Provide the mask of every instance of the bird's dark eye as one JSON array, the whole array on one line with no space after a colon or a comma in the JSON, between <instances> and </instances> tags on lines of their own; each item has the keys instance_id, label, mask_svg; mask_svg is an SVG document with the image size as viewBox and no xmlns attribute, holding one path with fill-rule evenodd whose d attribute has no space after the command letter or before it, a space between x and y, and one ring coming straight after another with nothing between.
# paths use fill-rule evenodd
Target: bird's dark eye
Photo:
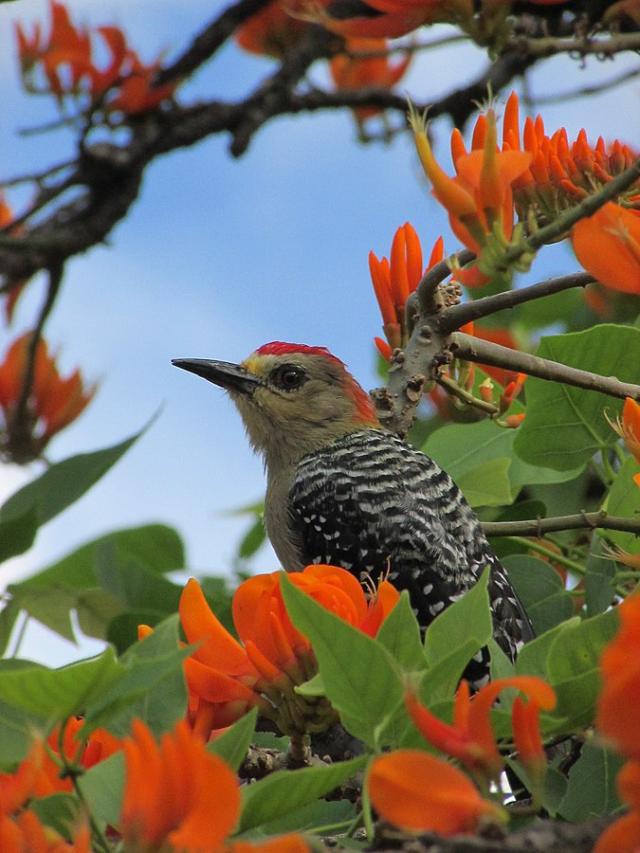
<instances>
[{"instance_id":1,"label":"bird's dark eye","mask_svg":"<svg viewBox=\"0 0 640 853\"><path fill-rule=\"evenodd\" d=\"M307 377L304 369L296 365L290 364L283 364L271 372L270 379L273 385L279 389L288 391L296 389L303 384Z\"/></svg>"}]
</instances>

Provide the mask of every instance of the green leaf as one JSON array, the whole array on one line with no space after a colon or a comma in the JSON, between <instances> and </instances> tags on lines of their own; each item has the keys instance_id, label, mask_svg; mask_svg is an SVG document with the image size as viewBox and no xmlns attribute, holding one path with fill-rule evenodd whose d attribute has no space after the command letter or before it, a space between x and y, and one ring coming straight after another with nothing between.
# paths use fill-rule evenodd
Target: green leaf
<instances>
[{"instance_id":1,"label":"green leaf","mask_svg":"<svg viewBox=\"0 0 640 853\"><path fill-rule=\"evenodd\" d=\"M243 838L255 840L261 840L273 835L279 835L292 832L320 833L325 827L334 827L338 824L346 824L356 818L355 804L345 799L330 801L319 799L291 812L285 816L263 824L258 828L243 833ZM334 835L334 831L321 833ZM342 837L340 841L342 846Z\"/></svg>"},{"instance_id":2,"label":"green leaf","mask_svg":"<svg viewBox=\"0 0 640 853\"><path fill-rule=\"evenodd\" d=\"M634 518L640 517L640 489L633 479L634 475L640 473L640 465L632 458L628 458L619 469L603 507L606 511L612 515ZM630 532L607 530L606 537L622 550L635 554L640 554L640 537Z\"/></svg>"},{"instance_id":3,"label":"green leaf","mask_svg":"<svg viewBox=\"0 0 640 853\"><path fill-rule=\"evenodd\" d=\"M15 623L20 611L20 607L13 599L9 599L0 611L0 657L4 655L9 644Z\"/></svg>"},{"instance_id":4,"label":"green leaf","mask_svg":"<svg viewBox=\"0 0 640 853\"><path fill-rule=\"evenodd\" d=\"M18 491L0 507L0 523L24 517L26 513L35 511L39 527L43 525L80 498L116 463L141 435L147 427L130 438L112 447L102 450L78 455L53 465L42 475Z\"/></svg>"},{"instance_id":5,"label":"green leaf","mask_svg":"<svg viewBox=\"0 0 640 853\"><path fill-rule=\"evenodd\" d=\"M564 471L584 465L599 450L613 445L619 439L605 418L605 410L613 417L620 411L623 402L601 393L531 377L527 381L527 417L517 432L514 449L521 459L534 465L540 465ZM634 382L637 378L637 366L640 361L640 330L627 326L601 324L586 331L543 338L538 349L539 356L606 376L616 375L621 381Z\"/></svg>"},{"instance_id":6,"label":"green leaf","mask_svg":"<svg viewBox=\"0 0 640 853\"><path fill-rule=\"evenodd\" d=\"M284 573L281 577L281 587L287 611L295 626L310 639L326 689L326 695L350 732L372 746L376 743L376 730L401 702L403 693L401 679L387 650L379 643L337 617L294 586Z\"/></svg>"},{"instance_id":7,"label":"green leaf","mask_svg":"<svg viewBox=\"0 0 640 853\"><path fill-rule=\"evenodd\" d=\"M178 615L174 614L156 627L152 634L128 649L121 659L119 676L88 705L85 715L85 731L89 732L97 727L107 725L114 734L121 735L128 734L133 718L141 718L157 736L168 730L186 713L187 696L181 662L191 653L191 648L178 648Z\"/></svg>"},{"instance_id":8,"label":"green leaf","mask_svg":"<svg viewBox=\"0 0 640 853\"><path fill-rule=\"evenodd\" d=\"M95 569L98 554L107 551L118 565L132 562L157 573L163 573L177 569L183 568L185 560L183 543L178 533L172 528L162 524L149 524L142 526L115 531L102 536L83 545L62 559L47 567L20 584L15 584L14 588L62 586L81 588L90 588L98 585Z\"/></svg>"},{"instance_id":9,"label":"green leaf","mask_svg":"<svg viewBox=\"0 0 640 853\"><path fill-rule=\"evenodd\" d=\"M129 609L141 608L147 610L162 612L168 615L177 611L182 588L153 571L130 560L117 561L110 548L97 553L96 572L100 586Z\"/></svg>"},{"instance_id":10,"label":"green leaf","mask_svg":"<svg viewBox=\"0 0 640 853\"><path fill-rule=\"evenodd\" d=\"M499 458L480 464L458 477L456 482L472 507L488 506L499 506L510 503L512 499L510 482L508 473L511 462L510 458Z\"/></svg>"},{"instance_id":11,"label":"green leaf","mask_svg":"<svg viewBox=\"0 0 640 853\"><path fill-rule=\"evenodd\" d=\"M585 743L579 758L569 772L567 790L557 809L561 817L568 821L577 823L610 814L621 806L616 789L615 778L625 759L599 746Z\"/></svg>"},{"instance_id":12,"label":"green leaf","mask_svg":"<svg viewBox=\"0 0 640 853\"><path fill-rule=\"evenodd\" d=\"M319 767L311 767L290 771L276 771L265 778L243 789L243 808L238 831L242 833L290 815L302 807L327 794L350 778L365 766L368 756L361 756L352 760Z\"/></svg>"},{"instance_id":13,"label":"green leaf","mask_svg":"<svg viewBox=\"0 0 640 853\"><path fill-rule=\"evenodd\" d=\"M243 536L238 547L238 556L243 559L247 559L256 553L266 540L266 533L261 515L256 518L254 522Z\"/></svg>"},{"instance_id":14,"label":"green leaf","mask_svg":"<svg viewBox=\"0 0 640 853\"><path fill-rule=\"evenodd\" d=\"M473 499L472 505L476 505L477 495L473 496L473 490L487 489L480 479L483 471L482 464L507 459L511 460L507 472L510 495L501 503L509 505L524 485L561 482L577 475L580 470L559 472L551 469L527 464L514 454L513 446L517 431L500 427L490 419L468 424L449 424L435 431L428 439L423 449L425 453L436 460L452 477L468 498L468 490L471 486ZM501 482L496 493L504 492L505 483ZM487 475L493 476L493 472L487 469ZM500 505L495 503L483 505Z\"/></svg>"},{"instance_id":15,"label":"green leaf","mask_svg":"<svg viewBox=\"0 0 640 853\"><path fill-rule=\"evenodd\" d=\"M486 642L473 637L457 642L449 653L428 669L423 677L420 690L420 697L423 702L431 707L435 703L452 697L467 665L472 658Z\"/></svg>"},{"instance_id":16,"label":"green leaf","mask_svg":"<svg viewBox=\"0 0 640 853\"><path fill-rule=\"evenodd\" d=\"M515 667L517 675L533 675L547 679L547 663L550 647L565 628L581 625L581 619L576 615L570 619L528 642L520 651L515 663Z\"/></svg>"},{"instance_id":17,"label":"green leaf","mask_svg":"<svg viewBox=\"0 0 640 853\"><path fill-rule=\"evenodd\" d=\"M0 669L0 695L4 703L11 706L45 718L63 718L83 711L87 704L107 690L122 672L122 666L115 658L112 650L107 648L101 655L57 669L51 669L35 664L19 669Z\"/></svg>"},{"instance_id":18,"label":"green leaf","mask_svg":"<svg viewBox=\"0 0 640 853\"><path fill-rule=\"evenodd\" d=\"M257 709L254 708L238 720L235 724L228 728L214 740L209 742L207 746L208 751L222 758L233 770L237 772L245 758L253 737L257 716Z\"/></svg>"},{"instance_id":19,"label":"green leaf","mask_svg":"<svg viewBox=\"0 0 640 853\"><path fill-rule=\"evenodd\" d=\"M119 751L90 768L79 780L80 789L92 815L100 822L105 825L117 826L120 822L125 778L125 761L123 752Z\"/></svg>"},{"instance_id":20,"label":"green leaf","mask_svg":"<svg viewBox=\"0 0 640 853\"><path fill-rule=\"evenodd\" d=\"M524 555L513 555L502 559L517 594L525 608L532 622L537 635L541 634L572 616L573 612L572 598L565 588L559 575L550 565L539 559Z\"/></svg>"},{"instance_id":21,"label":"green leaf","mask_svg":"<svg viewBox=\"0 0 640 853\"><path fill-rule=\"evenodd\" d=\"M56 587L47 589L31 588L24 588L19 585L10 585L9 590L18 606L32 617L71 642L75 642L75 636L71 621L71 611L74 607L76 602L76 595L71 591Z\"/></svg>"},{"instance_id":22,"label":"green leaf","mask_svg":"<svg viewBox=\"0 0 640 853\"><path fill-rule=\"evenodd\" d=\"M580 621L567 623L550 645L547 663L547 672L553 684L583 673L599 669L599 662L603 649L615 636L619 623L618 611L614 609L594 617Z\"/></svg>"},{"instance_id":23,"label":"green leaf","mask_svg":"<svg viewBox=\"0 0 640 853\"><path fill-rule=\"evenodd\" d=\"M33 543L38 529L38 521L35 507L31 506L19 515L5 520L0 519L0 562L21 554L27 551Z\"/></svg>"},{"instance_id":24,"label":"green leaf","mask_svg":"<svg viewBox=\"0 0 640 853\"><path fill-rule=\"evenodd\" d=\"M490 569L486 568L473 586L457 601L439 613L427 629L425 637L425 650L428 663L431 667L451 655L452 651L470 640L477 644L476 650L487 643L493 632L492 620L487 589Z\"/></svg>"},{"instance_id":25,"label":"green leaf","mask_svg":"<svg viewBox=\"0 0 640 853\"><path fill-rule=\"evenodd\" d=\"M76 614L81 631L86 635L100 639L109 639L108 630L114 620L122 614L123 606L110 594L100 588L94 588L78 591L75 603ZM137 624L145 623L145 619L139 619ZM124 649L118 649L119 653Z\"/></svg>"},{"instance_id":26,"label":"green leaf","mask_svg":"<svg viewBox=\"0 0 640 853\"><path fill-rule=\"evenodd\" d=\"M586 571L584 587L587 615L592 616L605 611L612 605L615 595L615 583L616 565L613 559L603 554L603 539L598 536L593 537L590 551L586 564Z\"/></svg>"},{"instance_id":27,"label":"green leaf","mask_svg":"<svg viewBox=\"0 0 640 853\"><path fill-rule=\"evenodd\" d=\"M30 800L30 809L35 812L41 822L55 830L64 837L69 837L72 833L79 814L79 802L72 794L58 793L43 798Z\"/></svg>"},{"instance_id":28,"label":"green leaf","mask_svg":"<svg viewBox=\"0 0 640 853\"><path fill-rule=\"evenodd\" d=\"M426 668L427 662L420 635L420 629L416 617L411 608L408 592L404 590L401 594L399 601L382 623L376 637L377 641L384 646L402 669L409 672Z\"/></svg>"}]
</instances>

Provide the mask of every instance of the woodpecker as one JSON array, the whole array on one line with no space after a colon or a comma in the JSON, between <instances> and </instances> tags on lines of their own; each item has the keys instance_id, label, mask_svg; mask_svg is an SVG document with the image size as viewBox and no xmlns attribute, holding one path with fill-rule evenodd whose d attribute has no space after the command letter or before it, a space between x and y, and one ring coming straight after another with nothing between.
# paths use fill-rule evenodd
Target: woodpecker
<instances>
[{"instance_id":1,"label":"woodpecker","mask_svg":"<svg viewBox=\"0 0 640 853\"><path fill-rule=\"evenodd\" d=\"M323 347L274 342L262 346L240 364L204 359L175 359L173 364L206 379L226 390L239 410L252 447L264 457L267 476L265 530L284 569L295 572L314 562L342 566L361 579L386 573L395 587L409 591L412 606L423 630L447 606L462 596L476 581L484 568L490 566L489 592L496 640L512 660L521 645L533 636L531 625L503 567L483 534L479 520L450 476L434 461L380 426L371 398L353 378L342 361ZM488 677L488 654L484 649L471 664L466 674L477 687Z\"/></svg>"}]
</instances>

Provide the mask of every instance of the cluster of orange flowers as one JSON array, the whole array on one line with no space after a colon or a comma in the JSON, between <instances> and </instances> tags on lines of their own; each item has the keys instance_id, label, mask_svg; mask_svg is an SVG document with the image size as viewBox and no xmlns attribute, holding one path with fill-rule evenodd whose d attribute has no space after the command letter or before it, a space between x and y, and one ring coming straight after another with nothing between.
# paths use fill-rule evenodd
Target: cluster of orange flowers
<instances>
[{"instance_id":1,"label":"cluster of orange flowers","mask_svg":"<svg viewBox=\"0 0 640 853\"><path fill-rule=\"evenodd\" d=\"M619 607L620 627L615 638L606 648L601 658L602 686L597 712L596 725L599 732L616 750L629 760L618 773L617 784L620 796L630 807L630 812L610 826L598 841L594 853L636 853L640 836L640 663L637 652L640 641L640 596L635 595L626 599Z\"/></svg>"},{"instance_id":2,"label":"cluster of orange flowers","mask_svg":"<svg viewBox=\"0 0 640 853\"><path fill-rule=\"evenodd\" d=\"M45 743L40 739L35 739L29 754L13 773L0 773L0 851L37 851L41 853L90 853L90 836L87 821L80 821L73 842L68 842L49 826L43 825L35 811L29 807L31 800L71 791L73 787L71 779L64 776L62 769L64 764L88 769L123 747L122 742L103 729L96 730L87 738L83 737L81 719L69 719L60 738L60 725L54 729Z\"/></svg>"},{"instance_id":3,"label":"cluster of orange flowers","mask_svg":"<svg viewBox=\"0 0 640 853\"><path fill-rule=\"evenodd\" d=\"M179 606L181 622L187 641L198 646L184 664L189 693L189 720L194 730L206 740L214 730L231 724L255 704L263 715L275 720L283 733L301 733L324 729L335 717L327 702L308 699L295 693L294 687L311 678L318 668L308 639L293 626L287 614L280 587L281 571L253 576L242 583L235 592L232 607L234 624L241 642L231 635L211 610L197 581L192 579L186 584ZM300 572L289 575L291 582L340 618L371 636L375 636L384 619L395 605L399 596L394 587L385 580L380 583L374 596L368 601L360 583L347 571L333 566L313 565Z\"/></svg>"},{"instance_id":4,"label":"cluster of orange flowers","mask_svg":"<svg viewBox=\"0 0 640 853\"><path fill-rule=\"evenodd\" d=\"M539 728L539 712L555 707L555 693L546 682L534 676L521 676L492 681L471 697L467 682L463 680L456 694L453 723L445 723L420 703L411 691L406 697L407 708L415 725L428 742L446 755L457 759L475 779L477 786L461 771L442 760L417 750L400 750L375 759L368 780L372 803L384 819L408 831L419 832L433 831L448 834L473 831L481 818L504 823L506 816L499 802L488 798L491 784L497 783L504 765L493 730L490 716L492 707L499 694L509 687L527 695L527 703L517 696L513 703L512 724L514 743L520 763L525 767L534 798L541 794L547 763Z\"/></svg>"},{"instance_id":5,"label":"cluster of orange flowers","mask_svg":"<svg viewBox=\"0 0 640 853\"><path fill-rule=\"evenodd\" d=\"M102 729L94 732L85 744L81 739L82 722L73 720L65 727L63 752L66 764L88 768L120 749L124 751L126 768L124 794L119 823L110 829L113 836L121 839L126 850L195 853L205 850L214 850L220 853L277 853L307 853L309 847L300 835L285 836L260 844L226 841L238 822L241 808L241 797L237 778L224 761L207 751L203 742L183 720L172 731L163 735L159 745L143 721L133 720L131 736L119 741ZM64 779L56 730L47 742L53 758L41 740L36 739L28 755L12 774L0 774L0 850L32 853L91 853L89 823L82 819L69 842L42 821L30 806L31 800L71 790L71 779Z\"/></svg>"},{"instance_id":6,"label":"cluster of orange flowers","mask_svg":"<svg viewBox=\"0 0 640 853\"><path fill-rule=\"evenodd\" d=\"M45 340L38 339L33 360L33 376L24 411L23 423L16 422L16 414L20 405L29 362L32 333L25 333L11 344L0 367L0 407L4 420L4 433L1 438L2 450L13 462L26 462L38 457L52 437L78 417L91 400L95 392L95 386L86 388L78 368L65 378L60 375L54 357L50 355Z\"/></svg>"},{"instance_id":7,"label":"cluster of orange flowers","mask_svg":"<svg viewBox=\"0 0 640 853\"><path fill-rule=\"evenodd\" d=\"M451 152L456 175L452 178L439 166L432 153L423 119L413 113L412 122L417 150L425 172L432 184L434 197L447 209L452 229L461 242L481 257L475 267L456 272L456 279L469 286L479 286L487 282L486 274L499 264L501 249L519 234L514 233L514 215L517 211L523 221L534 215L539 222L544 222L577 203L631 165L635 159L634 153L617 140L608 147L600 137L595 147L589 146L585 132L581 131L576 141L569 143L565 129L547 137L541 117L526 120L521 144L518 97L513 92L507 102L503 124L502 147L498 145L495 113L491 108L477 119L469 153L458 129L451 133ZM578 222L570 234L579 262L605 286L631 293L640 293L640 185L640 180L615 202L608 202L593 215ZM525 255L520 263L525 268L532 259Z\"/></svg>"},{"instance_id":8,"label":"cluster of orange flowers","mask_svg":"<svg viewBox=\"0 0 640 853\"><path fill-rule=\"evenodd\" d=\"M50 0L51 24L48 38L43 37L39 23L35 25L31 35L27 34L20 25L15 26L23 78L28 91L38 91L33 80L34 71L40 68L46 81L46 91L52 93L59 99L67 95L88 95L92 105L99 105L108 112L119 111L130 115L144 112L155 107L172 94L176 84L172 83L154 87L153 81L160 68L159 59L148 65L141 62L136 52L127 44L126 37L120 28L113 26L98 27L96 31L103 41L109 54L109 62L102 69L95 64L92 35L88 30L74 25L64 4Z\"/></svg>"}]
</instances>

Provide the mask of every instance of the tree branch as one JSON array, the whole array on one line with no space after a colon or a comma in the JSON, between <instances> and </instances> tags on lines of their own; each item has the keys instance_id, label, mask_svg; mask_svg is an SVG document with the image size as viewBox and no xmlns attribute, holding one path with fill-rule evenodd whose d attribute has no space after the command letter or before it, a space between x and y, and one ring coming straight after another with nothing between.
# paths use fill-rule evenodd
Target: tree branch
<instances>
[{"instance_id":1,"label":"tree branch","mask_svg":"<svg viewBox=\"0 0 640 853\"><path fill-rule=\"evenodd\" d=\"M554 278L529 286L482 298L462 304L446 308L440 313L438 320L439 329L444 333L449 333L472 321L498 312L502 310L513 308L525 302L551 295L574 287L584 287L596 281L594 277L587 273L576 272L565 276Z\"/></svg>"},{"instance_id":2,"label":"tree branch","mask_svg":"<svg viewBox=\"0 0 640 853\"><path fill-rule=\"evenodd\" d=\"M606 57L625 51L640 51L640 33L633 33L619 33L605 39L569 38L558 38L554 37L530 38L519 36L509 39L507 43L510 50L521 51L523 55L539 59L562 53L572 53L578 56L584 56L590 54Z\"/></svg>"},{"instance_id":3,"label":"tree branch","mask_svg":"<svg viewBox=\"0 0 640 853\"><path fill-rule=\"evenodd\" d=\"M571 515L515 521L497 522L484 522L482 526L486 536L536 536L541 539L545 533L578 529L607 529L633 533L640 536L640 518L634 519L609 515L605 510L594 512L583 512Z\"/></svg>"},{"instance_id":4,"label":"tree branch","mask_svg":"<svg viewBox=\"0 0 640 853\"><path fill-rule=\"evenodd\" d=\"M232 34L237 27L268 4L272 0L241 0L226 9L223 13L200 32L185 51L170 65L161 70L154 81L154 85L159 86L176 79L187 77L213 56L216 52Z\"/></svg>"},{"instance_id":5,"label":"tree branch","mask_svg":"<svg viewBox=\"0 0 640 853\"><path fill-rule=\"evenodd\" d=\"M622 382L614 377L606 377L506 347L457 332L451 335L450 348L454 357L520 372L540 378L599 392L618 398L630 397L640 401L640 386Z\"/></svg>"}]
</instances>

